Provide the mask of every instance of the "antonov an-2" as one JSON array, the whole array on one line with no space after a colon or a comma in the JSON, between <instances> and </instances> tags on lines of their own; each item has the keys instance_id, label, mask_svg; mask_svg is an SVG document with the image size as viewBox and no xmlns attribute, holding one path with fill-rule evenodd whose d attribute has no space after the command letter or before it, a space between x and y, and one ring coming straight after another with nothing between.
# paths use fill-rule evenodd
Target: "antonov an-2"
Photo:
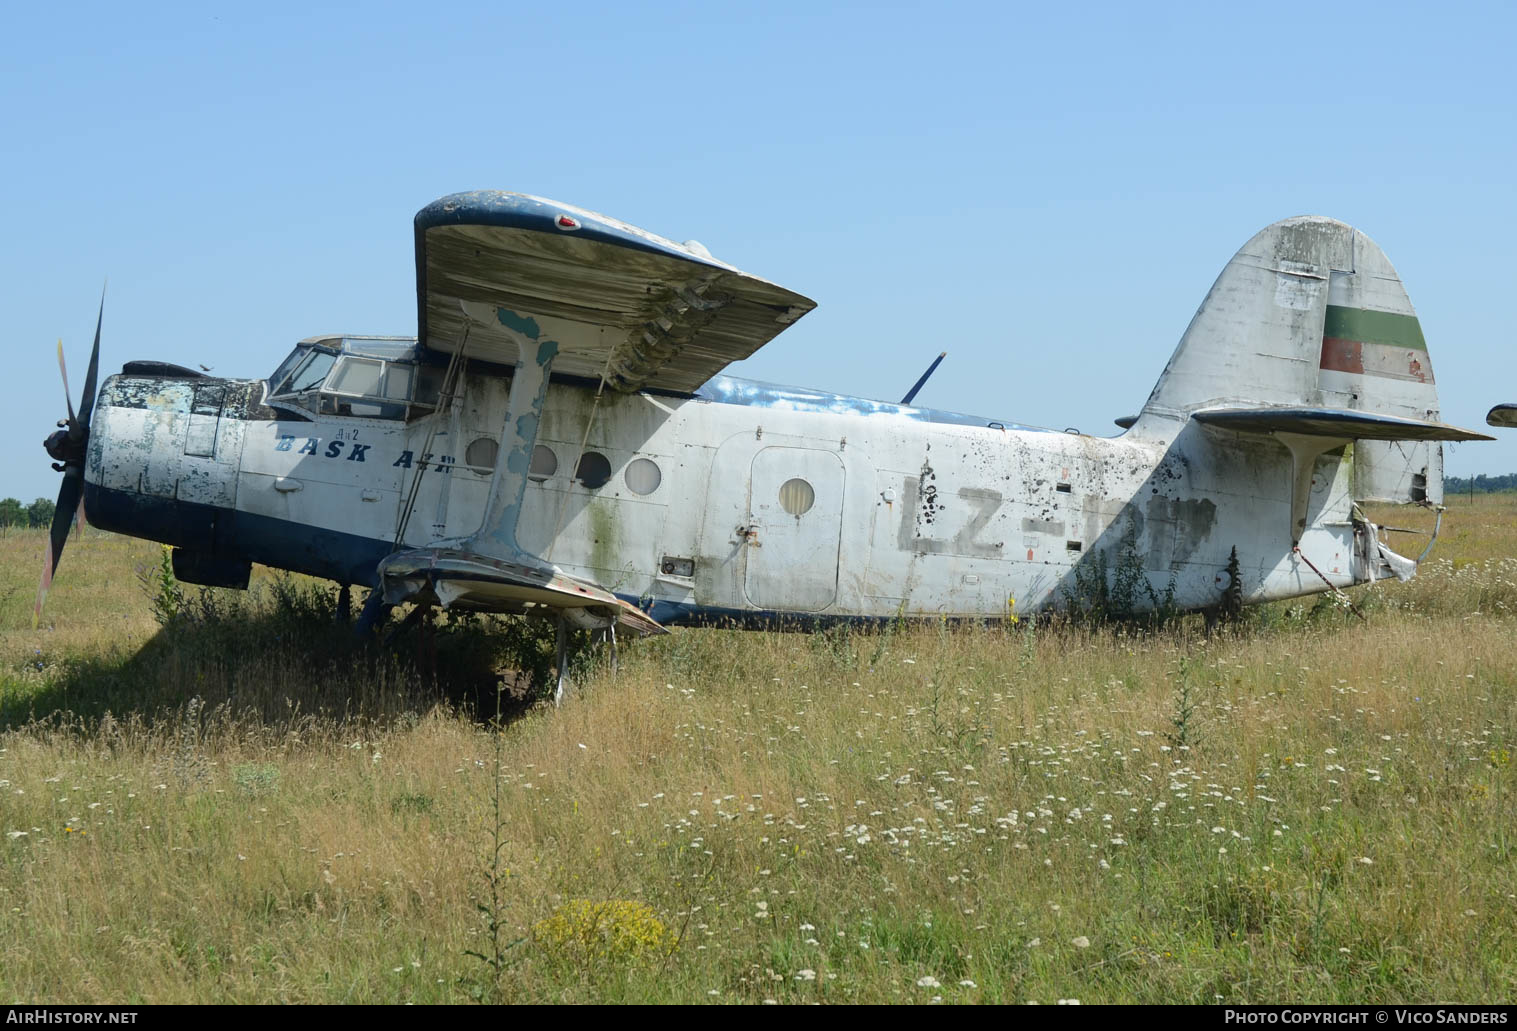
<instances>
[{"instance_id":1,"label":"antonov an-2","mask_svg":"<svg viewBox=\"0 0 1517 1031\"><path fill-rule=\"evenodd\" d=\"M745 380L722 374L815 307L811 300L715 259L698 242L676 243L596 213L528 195L480 191L443 197L416 215L417 337L323 336L304 340L266 379L220 379L161 362L131 361L93 396L100 329L80 409L47 444L65 474L44 577L50 577L79 499L95 527L172 544L175 575L189 583L245 587L252 562L374 589L366 613L408 602L556 616L562 625L654 632L669 624L730 620L749 625L906 617L997 618L1079 604L1098 577L1126 576L1129 605L1202 610L1302 595L1412 572L1355 504L1366 499L1439 504L1442 493L1442 441L1491 438L1443 424L1424 335L1400 280L1380 248L1357 229L1324 217L1292 217L1261 230L1229 261L1198 310L1142 410L1111 439Z\"/></svg>"}]
</instances>

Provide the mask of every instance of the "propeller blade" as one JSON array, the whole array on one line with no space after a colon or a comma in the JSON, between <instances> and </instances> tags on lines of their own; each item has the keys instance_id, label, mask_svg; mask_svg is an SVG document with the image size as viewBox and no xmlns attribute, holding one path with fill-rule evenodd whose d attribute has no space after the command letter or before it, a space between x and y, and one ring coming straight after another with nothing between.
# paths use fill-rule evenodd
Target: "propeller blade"
<instances>
[{"instance_id":1,"label":"propeller blade","mask_svg":"<svg viewBox=\"0 0 1517 1031\"><path fill-rule=\"evenodd\" d=\"M75 515L82 507L82 494L83 482L82 473L71 471L66 474L60 489L53 518L34 615L34 627L40 616L44 600L53 578L64 547L67 541Z\"/></svg>"},{"instance_id":2,"label":"propeller blade","mask_svg":"<svg viewBox=\"0 0 1517 1031\"><path fill-rule=\"evenodd\" d=\"M94 340L79 411L79 420L84 430L88 430L95 397L100 348L101 328L103 320L103 307L105 296L105 288L103 287Z\"/></svg>"},{"instance_id":3,"label":"propeller blade","mask_svg":"<svg viewBox=\"0 0 1517 1031\"><path fill-rule=\"evenodd\" d=\"M65 397L69 418L69 425L71 429L77 422L71 396L71 389L69 385L63 346L60 338L57 344L57 351L58 361L65 389Z\"/></svg>"}]
</instances>

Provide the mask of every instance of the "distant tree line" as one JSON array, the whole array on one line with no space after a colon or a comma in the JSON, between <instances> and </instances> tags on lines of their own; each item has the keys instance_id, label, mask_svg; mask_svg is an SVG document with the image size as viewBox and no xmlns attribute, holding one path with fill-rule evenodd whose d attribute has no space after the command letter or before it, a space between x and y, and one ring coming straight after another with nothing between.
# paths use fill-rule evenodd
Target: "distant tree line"
<instances>
[{"instance_id":1,"label":"distant tree line","mask_svg":"<svg viewBox=\"0 0 1517 1031\"><path fill-rule=\"evenodd\" d=\"M1485 493L1517 490L1517 473L1493 476L1479 473L1473 477L1444 476L1444 490L1446 495L1455 494L1469 494L1472 490L1476 493Z\"/></svg>"},{"instance_id":2,"label":"distant tree line","mask_svg":"<svg viewBox=\"0 0 1517 1031\"><path fill-rule=\"evenodd\" d=\"M49 526L54 516L55 508L54 502L45 498L39 498L29 505L24 505L16 498L6 498L0 501L0 527L27 527L36 528Z\"/></svg>"}]
</instances>

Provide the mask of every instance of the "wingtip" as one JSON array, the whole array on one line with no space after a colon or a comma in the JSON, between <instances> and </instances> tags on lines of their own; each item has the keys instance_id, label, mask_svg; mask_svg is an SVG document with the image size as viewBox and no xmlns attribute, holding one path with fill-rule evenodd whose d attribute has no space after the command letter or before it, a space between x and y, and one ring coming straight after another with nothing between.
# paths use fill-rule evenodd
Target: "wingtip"
<instances>
[{"instance_id":1,"label":"wingtip","mask_svg":"<svg viewBox=\"0 0 1517 1031\"><path fill-rule=\"evenodd\" d=\"M1517 427L1517 403L1505 403L1494 406L1488 413L1486 419L1488 425L1500 428L1510 428Z\"/></svg>"}]
</instances>

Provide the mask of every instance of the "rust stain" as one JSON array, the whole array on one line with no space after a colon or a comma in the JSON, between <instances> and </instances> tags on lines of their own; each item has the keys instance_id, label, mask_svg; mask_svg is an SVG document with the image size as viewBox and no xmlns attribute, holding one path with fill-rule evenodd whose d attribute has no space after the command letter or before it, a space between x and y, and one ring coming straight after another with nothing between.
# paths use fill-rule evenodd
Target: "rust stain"
<instances>
[{"instance_id":1,"label":"rust stain","mask_svg":"<svg viewBox=\"0 0 1517 1031\"><path fill-rule=\"evenodd\" d=\"M1320 362L1320 369L1349 373L1364 374L1364 368L1361 341L1324 337Z\"/></svg>"}]
</instances>

